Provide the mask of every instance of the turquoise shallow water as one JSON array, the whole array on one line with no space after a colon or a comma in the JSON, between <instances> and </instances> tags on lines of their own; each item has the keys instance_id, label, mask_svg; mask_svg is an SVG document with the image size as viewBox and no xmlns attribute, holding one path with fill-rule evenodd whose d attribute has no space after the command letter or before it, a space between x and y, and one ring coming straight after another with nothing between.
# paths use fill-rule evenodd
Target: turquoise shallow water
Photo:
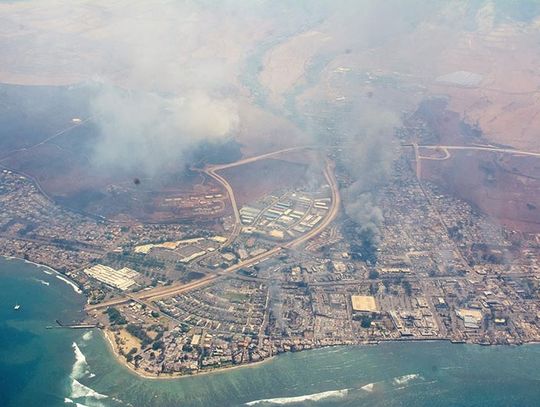
<instances>
[{"instance_id":1,"label":"turquoise shallow water","mask_svg":"<svg viewBox=\"0 0 540 407\"><path fill-rule=\"evenodd\" d=\"M454 345L442 342L422 343L390 343L368 347L341 347L282 355L263 364L219 373L173 380L156 380L142 379L132 374L113 359L100 332L86 332L44 328L56 319L66 321L78 319L85 299L66 283L36 267L19 261L0 260L0 406L92 406L230 406L247 405L371 406L540 406L540 345L532 345L517 347L484 347L468 345ZM14 312L13 305L18 302L23 306Z\"/></svg>"}]
</instances>

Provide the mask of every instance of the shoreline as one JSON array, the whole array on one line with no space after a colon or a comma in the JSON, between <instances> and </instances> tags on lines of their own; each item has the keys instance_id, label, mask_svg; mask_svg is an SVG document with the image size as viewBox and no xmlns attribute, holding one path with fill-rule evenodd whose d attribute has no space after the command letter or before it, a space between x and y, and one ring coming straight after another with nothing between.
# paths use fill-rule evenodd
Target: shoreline
<instances>
[{"instance_id":1,"label":"shoreline","mask_svg":"<svg viewBox=\"0 0 540 407\"><path fill-rule=\"evenodd\" d=\"M15 260L24 262L24 263L33 265L45 273L49 275L54 275L60 280L71 286L76 293L84 295L83 291L80 288L76 282L69 277L48 265L31 261L30 260L14 256L0 256L8 261ZM44 269L50 270L50 272L43 270Z\"/></svg>"},{"instance_id":2,"label":"shoreline","mask_svg":"<svg viewBox=\"0 0 540 407\"><path fill-rule=\"evenodd\" d=\"M279 355L274 355L268 358L255 362L237 365L225 366L201 371L193 374L173 373L166 373L159 375L137 369L126 360L117 350L117 346L113 338L110 337L114 335L111 330L98 328L105 340L109 349L112 353L119 364L128 369L130 373L142 378L152 380L174 380L192 377L195 377L212 374L218 374L237 369L255 367L271 361Z\"/></svg>"},{"instance_id":3,"label":"shoreline","mask_svg":"<svg viewBox=\"0 0 540 407\"><path fill-rule=\"evenodd\" d=\"M452 344L461 344L481 346L509 346L540 345L540 341L532 341L516 343L495 344L493 343L482 343L459 340L454 340L450 338L404 338L369 340L353 343L332 344L317 346L306 349L277 353L267 358L254 362L246 363L235 365L230 365L201 370L195 373L189 374L177 372L158 374L150 373L136 368L131 364L119 353L113 336L113 332L106 328L98 328L115 360L131 373L142 378L152 380L173 380L204 375L222 373L236 369L243 368L256 367L273 360L282 354L289 353L297 353L312 350L336 347L344 347L375 346L384 343L415 342L448 342ZM66 276L48 265L37 263L26 259L13 256L0 256L6 260L17 260L34 266L49 275L53 275L72 287L77 294L81 294L87 298L77 285Z\"/></svg>"},{"instance_id":4,"label":"shoreline","mask_svg":"<svg viewBox=\"0 0 540 407\"><path fill-rule=\"evenodd\" d=\"M457 341L447 338L413 339L409 338L360 342L353 344L337 344L317 346L292 352L286 352L278 353L260 361L236 365L232 365L203 370L193 374L173 373L156 374L137 369L126 360L117 350L117 346L112 337L114 334L109 330L105 328L98 328L107 343L107 346L117 361L131 373L141 378L152 380L173 380L206 375L225 373L237 369L255 367L271 361L284 354L304 352L313 350L326 349L336 347L352 347L377 346L386 343L415 342L447 342L453 345L464 345L487 346L493 347L500 346L507 346L540 345L540 341L535 341L512 344L487 344L461 341Z\"/></svg>"}]
</instances>

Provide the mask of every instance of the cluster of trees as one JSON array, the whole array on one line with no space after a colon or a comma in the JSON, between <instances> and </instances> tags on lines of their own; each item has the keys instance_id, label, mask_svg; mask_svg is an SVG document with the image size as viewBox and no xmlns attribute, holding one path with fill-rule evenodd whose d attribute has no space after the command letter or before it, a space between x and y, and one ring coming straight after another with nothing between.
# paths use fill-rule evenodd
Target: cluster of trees
<instances>
[{"instance_id":1,"label":"cluster of trees","mask_svg":"<svg viewBox=\"0 0 540 407\"><path fill-rule=\"evenodd\" d=\"M353 316L353 319L358 321L359 320L362 328L368 328L370 327L372 322L375 318L375 315L358 315L358 314Z\"/></svg>"},{"instance_id":2,"label":"cluster of trees","mask_svg":"<svg viewBox=\"0 0 540 407\"><path fill-rule=\"evenodd\" d=\"M126 360L129 362L131 362L133 359L134 354L137 352L137 348L133 347L128 353L126 356Z\"/></svg>"},{"instance_id":3,"label":"cluster of trees","mask_svg":"<svg viewBox=\"0 0 540 407\"><path fill-rule=\"evenodd\" d=\"M140 340L141 342L142 347L145 347L152 343L152 339L148 336L145 330L140 325L132 324L131 323L126 326L126 330L132 335Z\"/></svg>"},{"instance_id":4,"label":"cluster of trees","mask_svg":"<svg viewBox=\"0 0 540 407\"><path fill-rule=\"evenodd\" d=\"M370 270L369 273L369 279L378 279L380 275L380 273L378 271L374 270Z\"/></svg>"},{"instance_id":5,"label":"cluster of trees","mask_svg":"<svg viewBox=\"0 0 540 407\"><path fill-rule=\"evenodd\" d=\"M127 322L124 316L117 309L113 307L109 307L106 311L107 314L111 325L125 325Z\"/></svg>"}]
</instances>

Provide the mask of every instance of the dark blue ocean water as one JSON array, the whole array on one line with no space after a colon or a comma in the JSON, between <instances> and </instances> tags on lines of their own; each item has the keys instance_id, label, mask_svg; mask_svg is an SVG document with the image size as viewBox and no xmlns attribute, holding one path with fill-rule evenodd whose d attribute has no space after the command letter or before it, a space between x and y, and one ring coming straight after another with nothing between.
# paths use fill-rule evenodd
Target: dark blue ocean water
<instances>
[{"instance_id":1,"label":"dark blue ocean water","mask_svg":"<svg viewBox=\"0 0 540 407\"><path fill-rule=\"evenodd\" d=\"M263 364L212 374L172 380L150 380L135 376L114 360L100 331L88 332L45 328L56 320L69 321L80 317L84 298L56 276L24 262L0 260L0 406L93 406L231 406L244 405L271 406L275 405L340 406L540 406L540 345L532 345L517 347L484 347L468 345L454 345L443 342L419 343L391 343L367 347L341 347L282 355ZM12 310L15 303L21 303L20 311Z\"/></svg>"}]
</instances>

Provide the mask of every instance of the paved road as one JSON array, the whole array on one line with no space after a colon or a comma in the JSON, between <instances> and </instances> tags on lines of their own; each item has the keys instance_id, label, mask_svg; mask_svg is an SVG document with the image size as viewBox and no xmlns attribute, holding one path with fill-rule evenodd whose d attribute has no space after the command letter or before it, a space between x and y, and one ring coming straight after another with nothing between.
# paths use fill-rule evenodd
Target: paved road
<instances>
[{"instance_id":1,"label":"paved road","mask_svg":"<svg viewBox=\"0 0 540 407\"><path fill-rule=\"evenodd\" d=\"M540 157L540 152L534 152L521 150L517 150L509 148L501 148L490 146L468 146L446 145L417 145L418 148L432 149L455 150L462 150L481 151L498 152L511 154L531 156Z\"/></svg>"},{"instance_id":2,"label":"paved road","mask_svg":"<svg viewBox=\"0 0 540 407\"><path fill-rule=\"evenodd\" d=\"M217 173L218 171L247 164L289 152L314 148L310 146L298 146L279 150L272 152L246 158L232 163L216 165L208 165L201 171L203 172L215 180L225 188L229 197L235 218L235 224L231 233L228 239L223 246L228 246L234 241L239 234L242 226L239 211L233 190L231 186L225 178Z\"/></svg>"},{"instance_id":3,"label":"paved road","mask_svg":"<svg viewBox=\"0 0 540 407\"><path fill-rule=\"evenodd\" d=\"M207 166L207 168L212 170L217 171L238 166L243 165L254 162L259 160L268 158L289 152L315 148L315 146L295 146L297 147L292 147L271 152L256 156L249 157L235 162L226 164L214 165Z\"/></svg>"},{"instance_id":4,"label":"paved road","mask_svg":"<svg viewBox=\"0 0 540 407\"><path fill-rule=\"evenodd\" d=\"M198 280L185 284L178 283L171 285L148 290L127 297L123 297L87 307L87 311L99 309L121 304L131 300L148 301L153 301L162 298L180 294L195 289L202 287L216 280L243 268L249 267L264 261L276 255L285 249L297 247L322 232L335 218L339 212L340 202L339 190L334 173L334 164L329 160L327 160L324 172L326 179L330 186L332 195L331 206L327 215L321 223L306 234L295 239L282 246L278 246L274 248L249 259L240 262L221 271ZM233 206L237 206L232 188L224 178L213 172L217 170L213 167L205 170L220 178L230 189L231 202L234 202ZM244 160L244 164L248 159L251 162L288 151L300 149L306 147L298 147L296 148L283 150Z\"/></svg>"},{"instance_id":5,"label":"paved road","mask_svg":"<svg viewBox=\"0 0 540 407\"><path fill-rule=\"evenodd\" d=\"M304 235L286 244L285 247L290 248L297 247L316 236L326 228L336 217L339 211L341 199L339 192L339 188L334 173L334 166L332 162L327 159L324 174L327 181L331 189L332 200L331 201L331 206L327 215L320 224Z\"/></svg>"},{"instance_id":6,"label":"paved road","mask_svg":"<svg viewBox=\"0 0 540 407\"><path fill-rule=\"evenodd\" d=\"M45 144L66 133L71 130L84 124L92 119L92 117L89 117L64 129L59 131L56 133L33 145L14 150L1 157L0 161L4 161L9 158L21 152L26 152Z\"/></svg>"},{"instance_id":7,"label":"paved road","mask_svg":"<svg viewBox=\"0 0 540 407\"><path fill-rule=\"evenodd\" d=\"M233 211L235 219L233 230L227 240L222 246L227 246L231 244L236 238L239 234L241 230L241 220L233 189L226 179L216 173L217 169L209 167L204 170L204 174L205 173L223 186L227 192Z\"/></svg>"},{"instance_id":8,"label":"paved road","mask_svg":"<svg viewBox=\"0 0 540 407\"><path fill-rule=\"evenodd\" d=\"M87 311L91 311L121 304L132 300L137 301L146 301L162 297L173 295L176 293L180 293L186 290L194 289L216 279L219 275L212 275L192 282L183 284L179 283L173 284L169 286L163 286L120 297L94 305L88 305L86 308Z\"/></svg>"}]
</instances>

